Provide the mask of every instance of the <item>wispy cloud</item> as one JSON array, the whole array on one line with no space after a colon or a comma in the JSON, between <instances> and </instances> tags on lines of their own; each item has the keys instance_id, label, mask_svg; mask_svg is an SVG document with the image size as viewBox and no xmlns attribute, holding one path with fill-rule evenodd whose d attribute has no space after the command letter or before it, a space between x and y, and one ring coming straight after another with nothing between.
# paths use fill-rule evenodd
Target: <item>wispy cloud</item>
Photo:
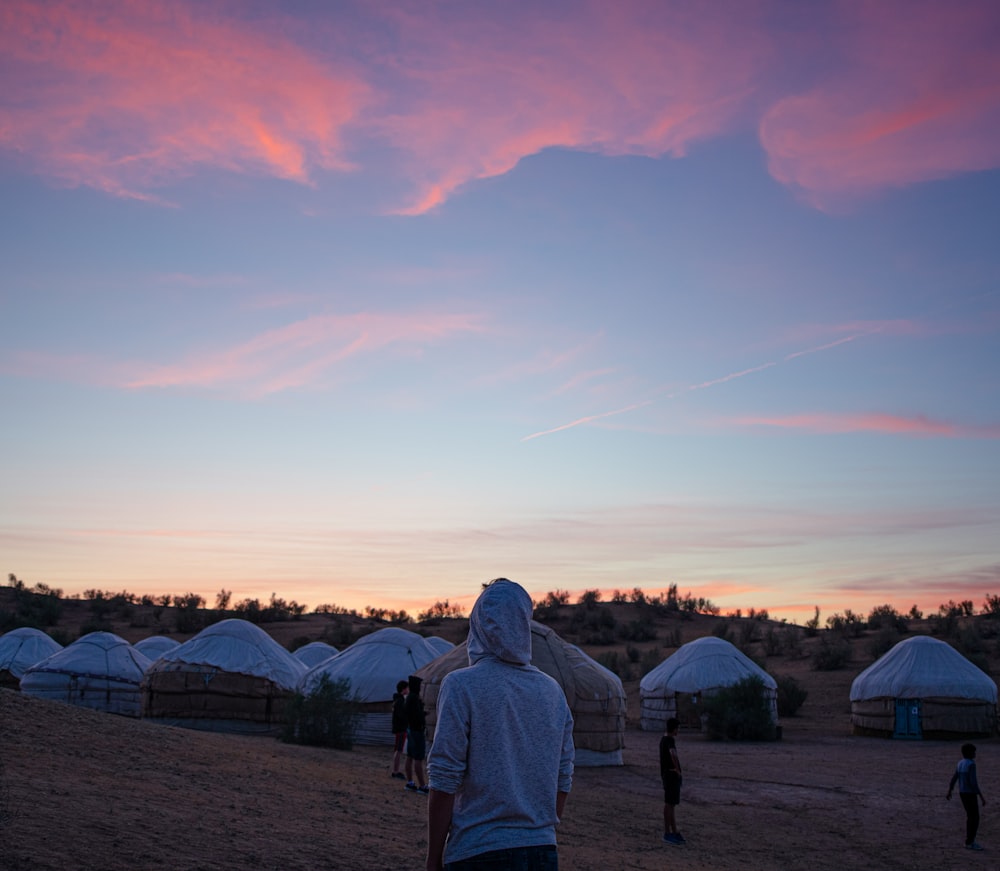
<instances>
[{"instance_id":1,"label":"wispy cloud","mask_svg":"<svg viewBox=\"0 0 1000 871\"><path fill-rule=\"evenodd\" d=\"M471 313L365 313L346 315L315 315L265 332L235 346L191 354L179 362L160 364L132 361L112 361L92 354L64 355L30 351L13 351L0 357L0 372L19 377L34 377L131 389L174 388L226 389L243 396L261 396L289 389L328 385L338 365L356 357L390 352L407 353L453 337L486 331L486 317Z\"/></svg>"},{"instance_id":2,"label":"wispy cloud","mask_svg":"<svg viewBox=\"0 0 1000 871\"><path fill-rule=\"evenodd\" d=\"M733 419L733 423L744 426L760 426L832 434L859 432L866 432L924 437L988 439L1000 439L1000 423L993 425L972 425L932 419L922 415L906 416L881 413L850 414L811 413L773 417L760 417L746 416Z\"/></svg>"},{"instance_id":3,"label":"wispy cloud","mask_svg":"<svg viewBox=\"0 0 1000 871\"><path fill-rule=\"evenodd\" d=\"M406 315L361 313L347 316L323 315L310 317L264 333L237 346L192 357L181 363L152 367L124 384L130 388L194 386L199 387L237 386L257 394L265 394L313 384L338 363L361 354L368 354L394 346L427 344L454 334L480 332L484 329L483 317L470 314L422 314Z\"/></svg>"}]
</instances>

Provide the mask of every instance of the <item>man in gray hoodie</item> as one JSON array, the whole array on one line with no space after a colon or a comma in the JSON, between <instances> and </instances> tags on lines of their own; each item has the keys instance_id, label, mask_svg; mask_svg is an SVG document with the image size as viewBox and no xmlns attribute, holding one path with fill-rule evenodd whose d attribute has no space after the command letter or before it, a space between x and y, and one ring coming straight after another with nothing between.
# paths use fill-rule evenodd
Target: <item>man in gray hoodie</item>
<instances>
[{"instance_id":1,"label":"man in gray hoodie","mask_svg":"<svg viewBox=\"0 0 1000 871\"><path fill-rule=\"evenodd\" d=\"M454 671L443 679L437 700L437 721L428 767L430 789L427 870L465 871L467 860L476 860L475 869L515 869L519 871L555 871L558 866L555 831L572 783L574 753L572 716L563 692L557 682L531 665L531 599L521 585L499 578L486 587L475 604L470 619L468 642L469 667Z\"/></svg>"}]
</instances>

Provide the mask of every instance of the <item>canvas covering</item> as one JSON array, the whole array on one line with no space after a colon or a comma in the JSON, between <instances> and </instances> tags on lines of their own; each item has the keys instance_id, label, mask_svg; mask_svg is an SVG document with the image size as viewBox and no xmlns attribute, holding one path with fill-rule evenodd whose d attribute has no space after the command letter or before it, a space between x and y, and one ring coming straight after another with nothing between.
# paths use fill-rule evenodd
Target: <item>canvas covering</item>
<instances>
[{"instance_id":1,"label":"canvas covering","mask_svg":"<svg viewBox=\"0 0 1000 871\"><path fill-rule=\"evenodd\" d=\"M860 733L894 734L896 724L896 700L920 700L920 731L925 736L941 735L990 735L995 731L997 720L997 685L991 678L945 642L926 636L913 636L900 642L855 678L850 691L852 729Z\"/></svg>"},{"instance_id":2,"label":"canvas covering","mask_svg":"<svg viewBox=\"0 0 1000 871\"><path fill-rule=\"evenodd\" d=\"M153 661L157 660L162 654L179 646L180 642L175 639L164 636L157 635L148 637L137 642L133 646Z\"/></svg>"},{"instance_id":3,"label":"canvas covering","mask_svg":"<svg viewBox=\"0 0 1000 871\"><path fill-rule=\"evenodd\" d=\"M561 639L555 631L533 620L531 624L532 665L555 679L563 690L574 719L574 741L578 766L621 765L624 745L626 698L621 680L577 647ZM428 737L432 741L438 695L442 679L450 672L469 665L467 642L463 642L416 673L424 680L422 693L427 711Z\"/></svg>"},{"instance_id":4,"label":"canvas covering","mask_svg":"<svg viewBox=\"0 0 1000 871\"><path fill-rule=\"evenodd\" d=\"M360 638L339 653L309 669L300 684L301 692L309 693L325 673L332 680L348 679L352 691L361 702L361 710L354 738L356 743L364 745L391 745L394 739L391 727L391 705L397 682L406 679L438 655L434 648L419 634L397 627L387 627Z\"/></svg>"},{"instance_id":5,"label":"canvas covering","mask_svg":"<svg viewBox=\"0 0 1000 871\"><path fill-rule=\"evenodd\" d=\"M63 649L61 645L44 632L35 628L23 627L8 632L0 637L0 687L19 688L20 681L27 669L53 654Z\"/></svg>"},{"instance_id":6,"label":"canvas covering","mask_svg":"<svg viewBox=\"0 0 1000 871\"><path fill-rule=\"evenodd\" d=\"M777 684L775 679L728 641L714 636L707 636L684 644L640 680L640 726L643 730L664 731L667 719L678 715L678 701L681 696L706 695L725 687L731 686L748 677L755 676L762 680L770 705L773 719L777 722Z\"/></svg>"},{"instance_id":7,"label":"canvas covering","mask_svg":"<svg viewBox=\"0 0 1000 871\"><path fill-rule=\"evenodd\" d=\"M323 641L316 641L307 644L295 650L292 654L308 668L310 668L337 654L338 652L337 648Z\"/></svg>"},{"instance_id":8,"label":"canvas covering","mask_svg":"<svg viewBox=\"0 0 1000 871\"><path fill-rule=\"evenodd\" d=\"M143 682L143 716L173 725L222 731L276 732L285 721L285 708L307 668L261 629L248 621L231 619L210 626L183 644L163 654L149 669Z\"/></svg>"},{"instance_id":9,"label":"canvas covering","mask_svg":"<svg viewBox=\"0 0 1000 871\"><path fill-rule=\"evenodd\" d=\"M941 697L982 701L997 704L997 685L991 678L945 642L928 636L913 636L898 643L874 663L859 674L852 683L850 694L851 702L880 698L926 698Z\"/></svg>"},{"instance_id":10,"label":"canvas covering","mask_svg":"<svg viewBox=\"0 0 1000 871\"><path fill-rule=\"evenodd\" d=\"M151 664L150 660L121 637L109 632L95 632L84 636L29 668L21 679L21 691L26 694L116 714L139 717L141 709L140 685L145 671Z\"/></svg>"}]
</instances>

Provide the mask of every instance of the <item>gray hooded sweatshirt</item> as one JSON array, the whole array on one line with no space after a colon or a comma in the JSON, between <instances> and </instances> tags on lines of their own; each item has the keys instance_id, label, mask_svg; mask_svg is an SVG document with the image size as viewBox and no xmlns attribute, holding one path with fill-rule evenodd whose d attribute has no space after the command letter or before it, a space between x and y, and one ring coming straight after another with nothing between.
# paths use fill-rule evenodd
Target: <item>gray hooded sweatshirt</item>
<instances>
[{"instance_id":1,"label":"gray hooded sweatshirt","mask_svg":"<svg viewBox=\"0 0 1000 871\"><path fill-rule=\"evenodd\" d=\"M563 692L555 680L531 665L531 599L520 585L502 579L485 588L471 613L468 640L469 667L453 671L442 680L437 703L437 723L428 763L429 787L456 796L444 862L455 862L493 850L556 844L556 793L571 791L574 754L572 717Z\"/></svg>"}]
</instances>

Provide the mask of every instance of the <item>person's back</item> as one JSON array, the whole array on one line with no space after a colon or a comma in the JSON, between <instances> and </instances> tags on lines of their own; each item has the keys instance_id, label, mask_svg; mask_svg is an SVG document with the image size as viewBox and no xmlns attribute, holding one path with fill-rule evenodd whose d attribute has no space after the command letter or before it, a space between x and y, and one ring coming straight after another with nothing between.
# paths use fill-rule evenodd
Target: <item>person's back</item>
<instances>
[{"instance_id":1,"label":"person's back","mask_svg":"<svg viewBox=\"0 0 1000 871\"><path fill-rule=\"evenodd\" d=\"M443 679L438 696L438 716L429 767L432 802L439 791L454 797L445 859L451 863L499 850L554 846L559 807L570 789L573 768L572 719L562 688L551 678L530 665L530 599L520 586L504 579L489 586L477 602L470 619L469 642L470 667L453 672ZM435 867L429 854L428 867Z\"/></svg>"}]
</instances>

